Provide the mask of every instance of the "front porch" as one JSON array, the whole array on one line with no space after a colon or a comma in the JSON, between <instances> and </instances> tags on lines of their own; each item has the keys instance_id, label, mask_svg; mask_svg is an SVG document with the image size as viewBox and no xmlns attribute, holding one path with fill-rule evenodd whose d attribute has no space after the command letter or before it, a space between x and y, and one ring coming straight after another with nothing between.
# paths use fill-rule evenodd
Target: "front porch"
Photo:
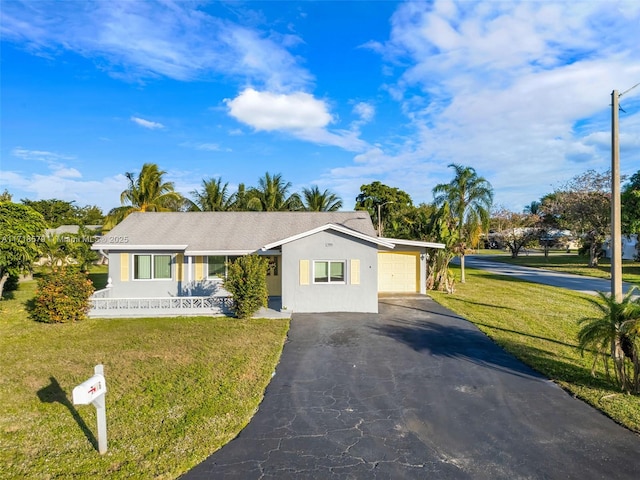
<instances>
[{"instance_id":1,"label":"front porch","mask_svg":"<svg viewBox=\"0 0 640 480\"><path fill-rule=\"evenodd\" d=\"M89 318L118 318L141 317L170 317L193 316L233 316L232 306L234 302L230 296L215 295L205 296L184 296L153 298L112 298L110 288L105 288L94 293L90 298L91 308L88 314ZM262 308L256 313L256 317L265 318L287 318L291 317L291 312L281 311L281 297L268 297L268 308Z\"/></svg>"}]
</instances>

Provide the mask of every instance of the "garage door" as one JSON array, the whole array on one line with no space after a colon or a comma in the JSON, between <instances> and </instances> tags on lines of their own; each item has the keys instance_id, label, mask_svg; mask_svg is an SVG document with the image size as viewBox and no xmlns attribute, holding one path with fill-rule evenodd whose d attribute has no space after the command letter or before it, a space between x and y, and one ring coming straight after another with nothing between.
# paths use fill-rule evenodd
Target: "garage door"
<instances>
[{"instance_id":1,"label":"garage door","mask_svg":"<svg viewBox=\"0 0 640 480\"><path fill-rule=\"evenodd\" d=\"M408 292L412 293L419 292L419 254L415 252L378 252L378 292Z\"/></svg>"}]
</instances>

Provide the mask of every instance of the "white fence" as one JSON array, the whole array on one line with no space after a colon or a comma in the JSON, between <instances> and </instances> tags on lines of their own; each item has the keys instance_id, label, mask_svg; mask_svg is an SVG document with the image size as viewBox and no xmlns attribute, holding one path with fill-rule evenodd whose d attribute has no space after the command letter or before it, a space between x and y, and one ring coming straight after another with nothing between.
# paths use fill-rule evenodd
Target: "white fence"
<instances>
[{"instance_id":1,"label":"white fence","mask_svg":"<svg viewBox=\"0 0 640 480\"><path fill-rule=\"evenodd\" d=\"M232 301L230 297L217 296L197 297L141 298L108 298L108 288L94 293L90 299L91 305L89 316L98 318L106 317L175 316L200 315L225 315L231 312Z\"/></svg>"}]
</instances>

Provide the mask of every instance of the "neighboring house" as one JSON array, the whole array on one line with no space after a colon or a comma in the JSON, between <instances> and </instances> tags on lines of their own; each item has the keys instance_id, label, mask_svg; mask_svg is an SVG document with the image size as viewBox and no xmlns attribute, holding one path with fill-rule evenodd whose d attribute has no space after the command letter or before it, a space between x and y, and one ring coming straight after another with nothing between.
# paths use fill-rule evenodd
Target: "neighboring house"
<instances>
[{"instance_id":1,"label":"neighboring house","mask_svg":"<svg viewBox=\"0 0 640 480\"><path fill-rule=\"evenodd\" d=\"M270 298L282 309L291 312L378 312L378 292L401 292L426 293L426 262L429 249L445 247L441 244L377 237L368 212L361 211L350 212L202 212L134 213L94 243L93 248L109 258L109 288L96 293L92 316L126 316L153 308L162 309L159 305L189 305L174 315L188 313L194 305L204 302L211 313L225 313L228 294L222 287L227 263L242 255L257 254L269 259L267 283Z\"/></svg>"},{"instance_id":2,"label":"neighboring house","mask_svg":"<svg viewBox=\"0 0 640 480\"><path fill-rule=\"evenodd\" d=\"M623 260L633 260L640 257L640 252L638 248L638 243L639 239L637 234L633 234L629 235L622 235L621 242L621 252ZM604 242L603 249L605 253L605 258L611 258L610 245L610 237Z\"/></svg>"}]
</instances>

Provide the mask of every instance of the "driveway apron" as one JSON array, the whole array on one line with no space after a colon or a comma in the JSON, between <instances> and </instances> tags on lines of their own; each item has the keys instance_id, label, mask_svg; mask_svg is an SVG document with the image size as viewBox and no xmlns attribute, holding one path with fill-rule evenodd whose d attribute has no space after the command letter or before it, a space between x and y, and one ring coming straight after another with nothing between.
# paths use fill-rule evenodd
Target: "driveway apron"
<instances>
[{"instance_id":1,"label":"driveway apron","mask_svg":"<svg viewBox=\"0 0 640 480\"><path fill-rule=\"evenodd\" d=\"M499 348L473 325L424 296L381 298L379 314L294 314L281 361L256 415L239 436L185 475L183 479L256 479L260 478L335 479L543 479L566 478L595 479L640 479L640 436L624 429L586 404L574 398Z\"/></svg>"}]
</instances>

